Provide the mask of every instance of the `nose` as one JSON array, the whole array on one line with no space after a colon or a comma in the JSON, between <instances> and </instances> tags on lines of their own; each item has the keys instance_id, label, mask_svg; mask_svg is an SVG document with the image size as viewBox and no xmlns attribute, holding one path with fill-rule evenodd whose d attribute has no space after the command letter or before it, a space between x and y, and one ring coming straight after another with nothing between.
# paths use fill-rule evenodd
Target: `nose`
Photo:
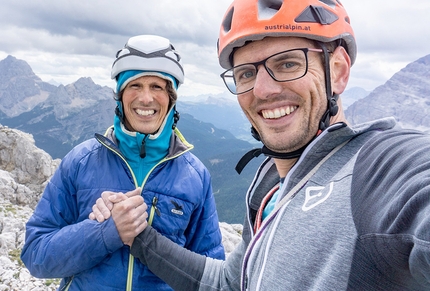
<instances>
[{"instance_id":1,"label":"nose","mask_svg":"<svg viewBox=\"0 0 430 291\"><path fill-rule=\"evenodd\" d=\"M144 104L148 104L152 102L154 99L152 93L150 89L146 87L145 87L138 91L138 100Z\"/></svg>"},{"instance_id":2,"label":"nose","mask_svg":"<svg viewBox=\"0 0 430 291\"><path fill-rule=\"evenodd\" d=\"M265 65L259 65L258 69L253 90L253 93L256 98L265 99L269 98L273 95L279 94L282 90L282 86L280 82L275 81L270 75L264 66Z\"/></svg>"}]
</instances>

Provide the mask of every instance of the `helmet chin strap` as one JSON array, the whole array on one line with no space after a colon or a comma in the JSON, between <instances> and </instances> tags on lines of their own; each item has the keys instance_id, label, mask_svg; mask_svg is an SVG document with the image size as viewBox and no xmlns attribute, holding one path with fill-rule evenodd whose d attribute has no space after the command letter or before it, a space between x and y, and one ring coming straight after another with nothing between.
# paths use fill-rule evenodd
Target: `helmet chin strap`
<instances>
[{"instance_id":1,"label":"helmet chin strap","mask_svg":"<svg viewBox=\"0 0 430 291\"><path fill-rule=\"evenodd\" d=\"M303 152L307 146L311 143L316 136L329 127L330 123L330 118L338 113L339 108L337 104L338 94L332 93L331 84L330 70L329 57L329 53L324 43L319 43L324 55L325 79L325 83L327 102L327 109L323 115L319 123L319 129L316 135L305 145L299 149L291 152L276 152L271 150L264 145L262 148L253 149L245 154L239 161L234 169L240 174L244 168L253 158L257 157L262 154L266 156L278 159L294 159L300 157ZM261 141L259 134L254 127L251 127L251 134L257 141Z\"/></svg>"}]
</instances>

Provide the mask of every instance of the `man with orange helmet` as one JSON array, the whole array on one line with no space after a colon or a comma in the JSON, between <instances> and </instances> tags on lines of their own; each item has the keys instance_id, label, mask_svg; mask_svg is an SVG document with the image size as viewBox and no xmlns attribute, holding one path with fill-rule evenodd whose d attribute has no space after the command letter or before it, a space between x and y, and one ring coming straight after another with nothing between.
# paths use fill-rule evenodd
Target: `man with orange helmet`
<instances>
[{"instance_id":1,"label":"man with orange helmet","mask_svg":"<svg viewBox=\"0 0 430 291\"><path fill-rule=\"evenodd\" d=\"M239 172L249 158L262 153L267 157L259 168L246 196L247 213L241 242L224 262L197 255L172 244L148 226L134 241L130 252L176 290L430 290L430 158L430 137L420 132L395 128L395 120L389 118L351 127L345 118L339 96L345 89L357 52L355 39L348 15L339 0L234 0L225 15L221 26L218 47L220 65L227 70L221 75L229 91L236 94L241 107L251 123L253 135L265 145L244 157L238 165ZM102 197L106 201L121 203L119 197Z\"/></svg>"}]
</instances>

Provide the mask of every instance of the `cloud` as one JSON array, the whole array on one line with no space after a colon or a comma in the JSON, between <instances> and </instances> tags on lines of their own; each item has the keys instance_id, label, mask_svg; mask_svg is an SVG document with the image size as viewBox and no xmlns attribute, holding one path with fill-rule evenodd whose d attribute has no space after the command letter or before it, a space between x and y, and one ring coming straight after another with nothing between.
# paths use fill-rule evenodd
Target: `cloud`
<instances>
[{"instance_id":1,"label":"cloud","mask_svg":"<svg viewBox=\"0 0 430 291\"><path fill-rule=\"evenodd\" d=\"M220 19L230 2L225 0L208 3L196 0L178 1L173 0L123 1L78 1L58 0L44 1L40 0L32 1L14 0L3 4L0 13L0 22L2 26L0 41L0 57L4 58L9 54L27 61L38 76L47 81L53 79L64 84L72 83L80 77L89 76L101 85L112 85L110 78L110 68L117 50L122 47L130 36L141 34L158 34L169 38L183 57L183 62L186 69L186 82L183 87L191 94L218 92L225 89L219 77L220 69L216 57L216 44Z\"/></svg>"},{"instance_id":2,"label":"cloud","mask_svg":"<svg viewBox=\"0 0 430 291\"><path fill-rule=\"evenodd\" d=\"M352 74L350 82L350 86L360 86L368 90L374 89L376 87L386 82L390 77L410 63L430 53L430 48L427 40L429 35L428 30L430 23L428 16L430 12L430 1L422 0L408 2L397 0L387 2L381 1L374 1L364 0L360 1L350 0L343 0L342 2L347 10L351 19L351 23L354 29L358 46L358 55L356 64L352 67Z\"/></svg>"},{"instance_id":3,"label":"cloud","mask_svg":"<svg viewBox=\"0 0 430 291\"><path fill-rule=\"evenodd\" d=\"M49 0L14 0L3 3L0 12L0 59L5 58L9 54L28 62L38 76L47 81L53 79L64 84L74 82L80 77L91 77L97 84L113 86L110 76L110 70L116 51L122 47L130 36L141 34L158 34L169 38L183 57L183 62L186 72L186 79L180 93L189 95L216 94L226 91L219 75L222 71L217 61L216 45L220 23L227 8L230 4L230 0L219 0L215 1L199 0L176 1L178 0L112 1L93 0L88 1ZM427 28L429 27L430 1L426 0L407 1L393 0L389 2L366 0L342 0L352 21L358 44L358 58L352 69L349 87L359 86L369 90L381 85L396 72L411 62L430 53Z\"/></svg>"}]
</instances>

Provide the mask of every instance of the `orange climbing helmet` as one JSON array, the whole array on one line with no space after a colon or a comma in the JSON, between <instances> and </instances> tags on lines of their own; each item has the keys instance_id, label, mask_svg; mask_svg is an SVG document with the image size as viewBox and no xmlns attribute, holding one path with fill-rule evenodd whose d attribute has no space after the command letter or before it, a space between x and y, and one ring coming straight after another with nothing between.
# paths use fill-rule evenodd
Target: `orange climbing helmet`
<instances>
[{"instance_id":1,"label":"orange climbing helmet","mask_svg":"<svg viewBox=\"0 0 430 291\"><path fill-rule=\"evenodd\" d=\"M329 42L341 39L351 59L351 62L354 63L357 51L354 33L350 24L350 20L345 9L339 0L234 0L225 14L221 25L218 43L218 53L220 65L226 69L232 68L232 54L235 48L243 47L246 42L260 40L268 36L276 37L285 36L291 36L307 38L313 40L323 42Z\"/></svg>"}]
</instances>

